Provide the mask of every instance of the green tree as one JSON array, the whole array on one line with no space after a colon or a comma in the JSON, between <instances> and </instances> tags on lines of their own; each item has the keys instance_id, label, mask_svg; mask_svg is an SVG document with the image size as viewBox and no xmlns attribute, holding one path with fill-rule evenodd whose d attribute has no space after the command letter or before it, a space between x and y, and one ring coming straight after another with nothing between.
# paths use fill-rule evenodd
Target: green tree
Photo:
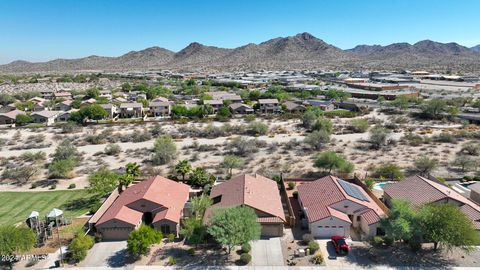
<instances>
[{"instance_id":1,"label":"green tree","mask_svg":"<svg viewBox=\"0 0 480 270\"><path fill-rule=\"evenodd\" d=\"M231 111L230 110L227 106L221 106L218 110L216 114L217 118L222 119L227 119L231 117L232 115Z\"/></svg>"},{"instance_id":2,"label":"green tree","mask_svg":"<svg viewBox=\"0 0 480 270\"><path fill-rule=\"evenodd\" d=\"M78 262L79 262L86 258L88 250L92 248L95 242L93 238L94 237L84 235L82 231L81 233L78 233L69 245L68 248L71 253L74 260Z\"/></svg>"},{"instance_id":3,"label":"green tree","mask_svg":"<svg viewBox=\"0 0 480 270\"><path fill-rule=\"evenodd\" d=\"M33 122L34 119L29 115L25 114L18 114L15 119L15 123L19 125L25 125L25 124Z\"/></svg>"},{"instance_id":4,"label":"green tree","mask_svg":"<svg viewBox=\"0 0 480 270\"><path fill-rule=\"evenodd\" d=\"M399 166L393 163L386 163L376 168L375 172L375 176L385 178L393 181L394 180L400 180L404 178L404 174Z\"/></svg>"},{"instance_id":5,"label":"green tree","mask_svg":"<svg viewBox=\"0 0 480 270\"><path fill-rule=\"evenodd\" d=\"M313 129L313 127L317 120L318 119L323 115L323 111L318 107L309 107L304 113L302 117L302 124L305 128L309 130Z\"/></svg>"},{"instance_id":6,"label":"green tree","mask_svg":"<svg viewBox=\"0 0 480 270\"><path fill-rule=\"evenodd\" d=\"M385 145L387 141L391 134L391 131L385 128L377 126L378 127L375 127L370 130L369 141L373 149L379 149L384 145Z\"/></svg>"},{"instance_id":7,"label":"green tree","mask_svg":"<svg viewBox=\"0 0 480 270\"><path fill-rule=\"evenodd\" d=\"M386 218L381 219L380 223L382 227L385 231L386 236L394 240L412 241L416 243L421 243L421 226L419 226L418 214L416 210L411 206L409 202L401 200L393 200L392 205L388 214Z\"/></svg>"},{"instance_id":8,"label":"green tree","mask_svg":"<svg viewBox=\"0 0 480 270\"><path fill-rule=\"evenodd\" d=\"M193 215L198 219L202 219L206 210L212 203L212 201L208 195L204 194L200 195L202 196L193 197L191 200L191 207Z\"/></svg>"},{"instance_id":9,"label":"green tree","mask_svg":"<svg viewBox=\"0 0 480 270\"><path fill-rule=\"evenodd\" d=\"M314 167L320 168L324 170L328 170L328 173L331 173L333 169L334 170L338 170L338 171L347 173L352 172L354 168L353 164L347 161L343 156L338 154L333 151L325 151L316 156L314 163Z\"/></svg>"},{"instance_id":10,"label":"green tree","mask_svg":"<svg viewBox=\"0 0 480 270\"><path fill-rule=\"evenodd\" d=\"M182 181L185 182L185 176L189 173L191 172L192 168L188 160L180 160L175 167L175 171L176 173L181 175L182 177Z\"/></svg>"},{"instance_id":11,"label":"green tree","mask_svg":"<svg viewBox=\"0 0 480 270\"><path fill-rule=\"evenodd\" d=\"M248 207L235 207L233 208L227 208L215 209L210 219L207 231L220 244L227 246L229 255L233 247L247 243L260 237L261 226L257 221L257 216L254 210Z\"/></svg>"},{"instance_id":12,"label":"green tree","mask_svg":"<svg viewBox=\"0 0 480 270\"><path fill-rule=\"evenodd\" d=\"M156 230L149 226L145 225L141 225L139 229L130 232L127 242L127 249L133 256L138 257L142 255L146 255L150 249L151 245L155 244L160 243L163 237L162 233Z\"/></svg>"},{"instance_id":13,"label":"green tree","mask_svg":"<svg viewBox=\"0 0 480 270\"><path fill-rule=\"evenodd\" d=\"M92 88L90 88L86 90L86 96L89 98L94 98L94 99L98 97L100 94L100 90L98 88L94 87Z\"/></svg>"},{"instance_id":14,"label":"green tree","mask_svg":"<svg viewBox=\"0 0 480 270\"><path fill-rule=\"evenodd\" d=\"M16 227L12 225L4 225L0 227L0 255L11 255L22 252L27 252L31 250L34 246L37 240L36 235L30 228L24 227Z\"/></svg>"},{"instance_id":15,"label":"green tree","mask_svg":"<svg viewBox=\"0 0 480 270\"><path fill-rule=\"evenodd\" d=\"M427 118L436 119L440 118L442 114L446 112L448 108L446 101L438 98L435 98L425 102L424 103L421 107L422 114Z\"/></svg>"},{"instance_id":16,"label":"green tree","mask_svg":"<svg viewBox=\"0 0 480 270\"><path fill-rule=\"evenodd\" d=\"M375 182L372 178L369 177L365 179L364 182L366 186L369 190L372 190L374 186Z\"/></svg>"},{"instance_id":17,"label":"green tree","mask_svg":"<svg viewBox=\"0 0 480 270\"><path fill-rule=\"evenodd\" d=\"M450 204L428 204L423 206L420 212L420 220L421 226L424 232L424 237L425 241L434 243L434 250L437 250L439 245L445 246L449 249L453 247L461 247L469 250L473 246L479 243L478 235L471 221L464 213L460 211L456 205Z\"/></svg>"},{"instance_id":18,"label":"green tree","mask_svg":"<svg viewBox=\"0 0 480 270\"><path fill-rule=\"evenodd\" d=\"M186 241L191 244L193 244L196 246L204 242L207 235L207 231L205 226L203 224L202 220L197 218L192 217L184 220L183 225L180 231L180 234L184 236Z\"/></svg>"},{"instance_id":19,"label":"green tree","mask_svg":"<svg viewBox=\"0 0 480 270\"><path fill-rule=\"evenodd\" d=\"M201 168L195 168L190 174L188 181L189 185L195 185L203 187L204 187L208 185L212 186L215 181L215 176L212 176L214 175L208 173L205 169Z\"/></svg>"},{"instance_id":20,"label":"green tree","mask_svg":"<svg viewBox=\"0 0 480 270\"><path fill-rule=\"evenodd\" d=\"M429 174L433 171L438 167L438 160L434 158L430 158L425 155L423 155L419 157L414 161L415 168L424 176Z\"/></svg>"},{"instance_id":21,"label":"green tree","mask_svg":"<svg viewBox=\"0 0 480 270\"><path fill-rule=\"evenodd\" d=\"M457 155L455 159L452 164L461 168L462 172L470 171L475 165L475 160L465 155Z\"/></svg>"},{"instance_id":22,"label":"green tree","mask_svg":"<svg viewBox=\"0 0 480 270\"><path fill-rule=\"evenodd\" d=\"M113 191L117 186L119 179L119 175L104 167L99 169L88 177L89 184L88 191L103 196Z\"/></svg>"},{"instance_id":23,"label":"green tree","mask_svg":"<svg viewBox=\"0 0 480 270\"><path fill-rule=\"evenodd\" d=\"M152 162L156 165L162 165L167 163L175 159L176 155L176 146L171 136L166 135L162 135L156 139L155 144L154 142L153 157Z\"/></svg>"},{"instance_id":24,"label":"green tree","mask_svg":"<svg viewBox=\"0 0 480 270\"><path fill-rule=\"evenodd\" d=\"M15 98L12 96L8 94L2 93L0 93L0 105L2 105L4 106L15 102Z\"/></svg>"},{"instance_id":25,"label":"green tree","mask_svg":"<svg viewBox=\"0 0 480 270\"><path fill-rule=\"evenodd\" d=\"M225 156L221 164L220 163L221 167L227 169L227 175L230 177L228 177L229 179L232 175L232 172L234 168L240 168L244 163L243 159L240 157L233 155L228 155L226 156Z\"/></svg>"}]
</instances>

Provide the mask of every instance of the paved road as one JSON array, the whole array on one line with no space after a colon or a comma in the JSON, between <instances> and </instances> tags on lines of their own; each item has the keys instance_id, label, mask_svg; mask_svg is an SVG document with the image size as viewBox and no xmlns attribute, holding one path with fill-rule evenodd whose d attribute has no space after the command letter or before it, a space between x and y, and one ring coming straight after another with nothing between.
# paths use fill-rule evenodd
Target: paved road
<instances>
[{"instance_id":1,"label":"paved road","mask_svg":"<svg viewBox=\"0 0 480 270\"><path fill-rule=\"evenodd\" d=\"M281 245L280 238L271 238L269 239L265 239L257 240L252 242L252 266L284 266L284 260Z\"/></svg>"}]
</instances>

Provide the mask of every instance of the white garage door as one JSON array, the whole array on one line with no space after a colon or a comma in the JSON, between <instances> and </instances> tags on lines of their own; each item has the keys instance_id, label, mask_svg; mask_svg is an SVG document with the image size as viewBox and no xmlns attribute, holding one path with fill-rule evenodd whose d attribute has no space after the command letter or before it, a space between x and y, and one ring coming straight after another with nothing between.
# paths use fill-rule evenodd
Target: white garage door
<instances>
[{"instance_id":1,"label":"white garage door","mask_svg":"<svg viewBox=\"0 0 480 270\"><path fill-rule=\"evenodd\" d=\"M345 230L346 228L343 226L316 226L316 228L312 228L312 233L314 237L319 238L330 238L330 237L335 235L344 236L346 235Z\"/></svg>"}]
</instances>

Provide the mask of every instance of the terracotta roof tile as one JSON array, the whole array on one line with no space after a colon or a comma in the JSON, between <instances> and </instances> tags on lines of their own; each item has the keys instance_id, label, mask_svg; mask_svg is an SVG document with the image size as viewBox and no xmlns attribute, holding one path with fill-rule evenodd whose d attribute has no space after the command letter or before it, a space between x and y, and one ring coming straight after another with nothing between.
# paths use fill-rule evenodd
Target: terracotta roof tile
<instances>
[{"instance_id":1,"label":"terracotta roof tile","mask_svg":"<svg viewBox=\"0 0 480 270\"><path fill-rule=\"evenodd\" d=\"M272 180L259 175L239 175L223 183L217 185L212 188L210 196L212 199L221 195L221 200L220 202L209 207L205 215L205 219L209 219L208 218L214 208L227 207L233 207L242 205L246 205L267 214L285 221L285 218L277 183Z\"/></svg>"},{"instance_id":2,"label":"terracotta roof tile","mask_svg":"<svg viewBox=\"0 0 480 270\"><path fill-rule=\"evenodd\" d=\"M132 224L138 224L139 220L143 214L128 207L131 204L140 200L146 200L159 205L159 208L167 208L159 212L154 217L154 222L161 220L160 217L173 221L178 223L184 206L189 197L190 186L176 182L160 176L156 176L129 187L118 196L118 197L99 220L96 225L100 225L113 219L124 218L122 221ZM121 212L128 212L123 208L127 208L132 211L140 213L140 216L131 212L131 215L123 216Z\"/></svg>"},{"instance_id":3,"label":"terracotta roof tile","mask_svg":"<svg viewBox=\"0 0 480 270\"><path fill-rule=\"evenodd\" d=\"M342 187L338 181L339 179L333 176L326 176L312 182L302 184L298 186L298 190L299 198L302 203L309 221L310 222L317 221L332 216L350 222L350 220L346 214L338 210L334 209L330 206L341 201L346 200L356 203L365 207L362 211L370 209L373 210L373 214L379 217L385 214L381 209L362 188L352 184L351 185L358 187L359 191L366 197L369 198L369 201L363 201L349 195Z\"/></svg>"}]
</instances>

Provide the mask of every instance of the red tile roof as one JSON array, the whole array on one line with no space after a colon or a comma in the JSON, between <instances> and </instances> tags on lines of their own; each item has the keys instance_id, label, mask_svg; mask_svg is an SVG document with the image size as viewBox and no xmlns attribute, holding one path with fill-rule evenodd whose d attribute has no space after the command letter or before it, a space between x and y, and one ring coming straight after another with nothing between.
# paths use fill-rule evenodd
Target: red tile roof
<instances>
[{"instance_id":1,"label":"red tile roof","mask_svg":"<svg viewBox=\"0 0 480 270\"><path fill-rule=\"evenodd\" d=\"M472 221L476 227L476 228L480 230L480 206L474 202L463 196L452 189L444 185L417 175L410 177L397 183L384 185L383 189L386 195L393 199L402 199L410 201L413 205L418 206L428 203L434 202L445 199L455 200L463 205L459 209L466 214Z\"/></svg>"},{"instance_id":2,"label":"red tile roof","mask_svg":"<svg viewBox=\"0 0 480 270\"><path fill-rule=\"evenodd\" d=\"M368 224L372 224L378 222L381 216L385 214L381 209L362 188L354 184L349 184L358 187L359 190L369 201L360 200L347 194L347 193L338 182L339 178L332 176L326 176L312 182L302 184L297 187L299 196L299 199L302 203L309 221L310 222L314 222L332 216L348 222L351 222L347 214L337 209L330 207L334 204L346 200L347 200L365 207L360 211L362 211ZM366 214L371 211L371 213Z\"/></svg>"},{"instance_id":3,"label":"red tile roof","mask_svg":"<svg viewBox=\"0 0 480 270\"><path fill-rule=\"evenodd\" d=\"M143 213L127 206L140 200L146 200L158 205L161 211L155 214L153 218L153 223L163 219L167 219L177 223L179 222L184 205L188 199L190 187L184 184L176 182L160 176L156 176L129 187L118 196L118 197L108 209L101 217L96 224L97 226L114 219L118 219L130 224L135 225L139 223Z\"/></svg>"},{"instance_id":4,"label":"red tile roof","mask_svg":"<svg viewBox=\"0 0 480 270\"><path fill-rule=\"evenodd\" d=\"M276 182L272 180L256 174L254 175L239 175L223 183L217 185L212 188L210 195L211 198L221 196L221 201L208 208L204 218L207 220L213 209L218 208L224 208L245 205L272 216L273 217L277 217L279 222L285 221L284 211L282 205L278 187Z\"/></svg>"}]
</instances>

